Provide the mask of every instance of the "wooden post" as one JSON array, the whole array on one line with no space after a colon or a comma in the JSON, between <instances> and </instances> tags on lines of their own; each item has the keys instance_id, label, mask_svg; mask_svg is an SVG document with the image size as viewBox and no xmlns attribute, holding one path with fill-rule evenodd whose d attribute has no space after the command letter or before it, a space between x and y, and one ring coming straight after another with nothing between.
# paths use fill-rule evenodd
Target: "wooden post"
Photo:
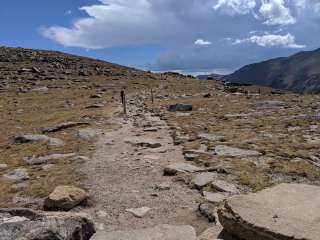
<instances>
[{"instance_id":1,"label":"wooden post","mask_svg":"<svg viewBox=\"0 0 320 240\"><path fill-rule=\"evenodd\" d=\"M123 107L124 114L127 114L126 104L126 100L125 91L123 90L121 90L121 100Z\"/></svg>"},{"instance_id":2,"label":"wooden post","mask_svg":"<svg viewBox=\"0 0 320 240\"><path fill-rule=\"evenodd\" d=\"M154 100L153 89L151 87L151 98L152 104L154 104Z\"/></svg>"}]
</instances>

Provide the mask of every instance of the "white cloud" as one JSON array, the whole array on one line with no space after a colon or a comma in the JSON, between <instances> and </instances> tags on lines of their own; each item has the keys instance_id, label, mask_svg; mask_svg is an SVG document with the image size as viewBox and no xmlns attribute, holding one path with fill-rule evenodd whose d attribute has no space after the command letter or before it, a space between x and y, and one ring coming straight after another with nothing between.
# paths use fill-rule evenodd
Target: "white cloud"
<instances>
[{"instance_id":1,"label":"white cloud","mask_svg":"<svg viewBox=\"0 0 320 240\"><path fill-rule=\"evenodd\" d=\"M271 47L278 46L290 48L304 48L307 46L303 45L296 44L295 39L295 38L292 34L288 33L287 35L271 35L273 34L259 36L255 35L245 39L239 39L235 40L233 44L237 45L240 44L249 43L253 43L263 47Z\"/></svg>"},{"instance_id":2,"label":"white cloud","mask_svg":"<svg viewBox=\"0 0 320 240\"><path fill-rule=\"evenodd\" d=\"M290 10L286 5L284 0L262 0L261 6L259 10L259 11L263 17L267 19L264 23L268 25L285 25L292 24L296 23L296 20L292 15Z\"/></svg>"},{"instance_id":3,"label":"white cloud","mask_svg":"<svg viewBox=\"0 0 320 240\"><path fill-rule=\"evenodd\" d=\"M245 15L251 12L256 6L256 1L254 0L218 0L218 2L212 7L216 10L219 10L223 12L223 13L231 16L238 15Z\"/></svg>"},{"instance_id":4,"label":"white cloud","mask_svg":"<svg viewBox=\"0 0 320 240\"><path fill-rule=\"evenodd\" d=\"M199 39L195 41L194 44L196 45L203 46L209 45L213 44L209 41L203 40L204 39Z\"/></svg>"}]
</instances>

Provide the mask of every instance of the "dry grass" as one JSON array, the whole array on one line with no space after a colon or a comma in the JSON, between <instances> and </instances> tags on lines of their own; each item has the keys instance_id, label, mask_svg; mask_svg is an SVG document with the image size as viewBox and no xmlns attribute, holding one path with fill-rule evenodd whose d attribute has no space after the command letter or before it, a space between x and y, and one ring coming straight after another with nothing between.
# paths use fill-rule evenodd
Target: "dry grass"
<instances>
[{"instance_id":1,"label":"dry grass","mask_svg":"<svg viewBox=\"0 0 320 240\"><path fill-rule=\"evenodd\" d=\"M274 179L273 175L281 175L286 180L320 184L320 169L307 162L311 155L318 156L319 143L307 143L304 135L310 135L316 137L320 137L320 122L311 118L294 118L300 115L315 116L317 112L320 97L315 95L308 95L304 96L292 94L278 95L271 95L265 90L261 96L235 95L222 92L214 82L196 82L190 81L176 86L169 85L170 94L181 97L162 99L157 101L155 105L150 107L162 109L168 119L169 124L177 132L191 136L196 136L200 133L210 133L225 136L225 142L221 143L209 142L202 142L212 149L218 144L223 144L235 147L260 151L266 157L275 160L262 165L258 164L258 159L251 159L247 161L242 159L226 159L214 156L201 157L210 166L231 166L233 175L237 177L239 183L250 187L254 190L259 190L277 183ZM190 117L177 117L175 113L170 113L165 110L166 106L177 103L192 104L194 108ZM284 102L288 105L284 109L260 110L255 107L256 101L275 100ZM198 146L201 142L197 141L184 143L184 149L191 149ZM198 94L207 92L212 93L210 99ZM311 131L311 125L319 126L319 129ZM300 162L291 161L297 157L304 159ZM243 116L235 117L227 114L243 114ZM300 127L289 132L290 127Z\"/></svg>"}]
</instances>

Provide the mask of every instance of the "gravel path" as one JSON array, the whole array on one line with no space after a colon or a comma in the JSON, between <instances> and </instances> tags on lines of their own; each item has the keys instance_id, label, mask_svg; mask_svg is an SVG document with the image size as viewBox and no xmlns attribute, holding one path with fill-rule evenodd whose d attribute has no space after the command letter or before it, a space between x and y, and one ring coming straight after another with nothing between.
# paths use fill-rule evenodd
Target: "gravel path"
<instances>
[{"instance_id":1,"label":"gravel path","mask_svg":"<svg viewBox=\"0 0 320 240\"><path fill-rule=\"evenodd\" d=\"M84 184L94 201L94 207L85 210L93 217L99 229L108 231L140 228L154 226L158 224L191 225L199 232L205 230L208 226L207 220L203 219L197 212L198 204L201 197L198 191L191 189L183 183L175 181L173 177L163 177L163 168L168 164L184 161L181 148L173 145L167 124L156 117L144 112L142 100L137 97L132 97L128 106L129 114L127 119L119 118L112 119L122 125L121 129L110 132L106 132L100 139L97 146L97 150L91 161L87 163L83 170L88 176ZM125 142L125 138L136 136L155 139L161 143L162 147L153 149L134 146ZM138 218L125 210L129 208L140 208L147 207L151 209L144 217ZM162 183L169 183L171 187L167 190L159 190L156 186ZM158 132L145 132L145 128L150 126L158 128Z\"/></svg>"}]
</instances>

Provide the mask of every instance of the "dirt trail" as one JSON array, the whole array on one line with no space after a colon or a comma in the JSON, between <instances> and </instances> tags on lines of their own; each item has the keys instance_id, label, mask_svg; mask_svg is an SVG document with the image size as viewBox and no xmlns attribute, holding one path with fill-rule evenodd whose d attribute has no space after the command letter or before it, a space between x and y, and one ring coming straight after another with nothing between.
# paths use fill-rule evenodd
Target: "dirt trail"
<instances>
[{"instance_id":1,"label":"dirt trail","mask_svg":"<svg viewBox=\"0 0 320 240\"><path fill-rule=\"evenodd\" d=\"M116 230L133 229L153 226L159 224L170 224L179 225L186 224L194 226L198 232L205 230L208 225L207 221L198 215L197 211L200 195L198 191L191 189L183 183L175 181L173 178L163 176L163 168L167 165L172 163L184 161L181 147L173 145L173 141L169 133L169 129L165 122L145 111L143 107L143 101L137 97L130 97L128 107L129 112L127 118L116 117L112 120L121 124L121 128L112 132L108 131L101 137L98 143L97 150L91 161L87 163L83 170L88 177L84 183L94 201L94 207L85 210L93 217L99 229L109 231ZM161 142L162 147L157 149L136 147L124 142L125 138L136 136L156 139ZM147 207L152 209L142 218L137 218L125 210L129 208L140 208ZM170 190L157 190L156 186L162 183L170 183L171 187ZM144 131L147 126L157 127L158 132L148 132Z\"/></svg>"}]
</instances>

